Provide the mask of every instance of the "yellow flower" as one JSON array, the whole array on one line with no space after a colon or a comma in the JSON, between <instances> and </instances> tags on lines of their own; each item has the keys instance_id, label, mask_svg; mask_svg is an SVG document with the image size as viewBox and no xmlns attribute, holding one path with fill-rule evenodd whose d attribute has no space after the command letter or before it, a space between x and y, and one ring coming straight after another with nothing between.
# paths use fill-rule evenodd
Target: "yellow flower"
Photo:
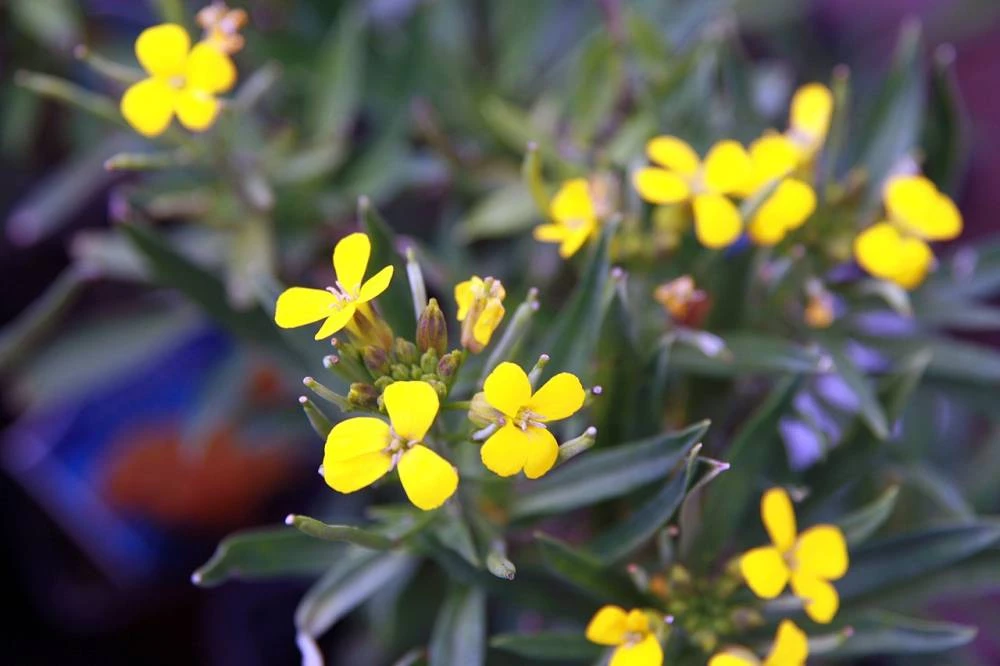
<instances>
[{"instance_id":1,"label":"yellow flower","mask_svg":"<svg viewBox=\"0 0 1000 666\"><path fill-rule=\"evenodd\" d=\"M638 170L634 176L634 185L644 200L654 204L676 204L691 200L693 209L696 234L702 245L711 248L724 248L735 242L742 232L742 221L738 208L726 195L737 195L745 192L747 182L753 172L750 157L741 145L734 141L720 141L709 150L703 162L687 143L675 136L658 136L650 141L646 148L649 159L657 165Z\"/></svg>"},{"instance_id":2,"label":"yellow flower","mask_svg":"<svg viewBox=\"0 0 1000 666\"><path fill-rule=\"evenodd\" d=\"M833 525L817 525L798 535L793 507L787 491L775 487L764 494L761 504L761 516L772 542L771 546L758 547L747 552L740 558L740 569L747 583L754 593L765 599L776 598L790 582L795 595L804 601L806 613L816 622L827 623L833 619L839 607L839 595L830 581L840 579L848 569L848 556L846 542L840 529Z\"/></svg>"},{"instance_id":3,"label":"yellow flower","mask_svg":"<svg viewBox=\"0 0 1000 666\"><path fill-rule=\"evenodd\" d=\"M540 225L534 229L534 238L539 241L560 243L559 253L562 258L570 258L591 238L596 236L600 229L597 209L588 180L581 178L565 181L551 202L549 213L553 222Z\"/></svg>"},{"instance_id":4,"label":"yellow flower","mask_svg":"<svg viewBox=\"0 0 1000 666\"><path fill-rule=\"evenodd\" d=\"M506 362L497 365L484 382L484 392L487 403L502 415L502 426L488 438L481 450L481 458L486 467L500 476L512 476L523 470L527 478L539 478L550 470L558 457L559 448L555 438L547 428L546 423L567 418L582 407L586 394L578 378L570 373L559 373L546 382L538 391L533 393L530 381L523 369L514 363Z\"/></svg>"},{"instance_id":5,"label":"yellow flower","mask_svg":"<svg viewBox=\"0 0 1000 666\"><path fill-rule=\"evenodd\" d=\"M655 635L651 630L648 614L639 608L627 612L619 606L605 605L595 614L586 628L585 636L591 642L607 646L616 646L608 666L663 666L663 651Z\"/></svg>"},{"instance_id":6,"label":"yellow flower","mask_svg":"<svg viewBox=\"0 0 1000 666\"><path fill-rule=\"evenodd\" d=\"M804 666L808 655L808 639L804 632L792 622L784 619L780 624L772 647L768 655L763 661L750 651L741 647L729 647L714 655L709 662L707 666Z\"/></svg>"},{"instance_id":7,"label":"yellow flower","mask_svg":"<svg viewBox=\"0 0 1000 666\"><path fill-rule=\"evenodd\" d=\"M220 105L216 95L230 90L236 81L236 69L229 57L209 43L200 42L192 48L188 34L181 26L174 24L162 24L144 30L135 42L136 56L149 77L134 84L125 91L120 103L120 110L127 122L140 134L150 137L158 136L166 130L175 114L183 126L193 131L204 131L212 125L219 111Z\"/></svg>"},{"instance_id":8,"label":"yellow flower","mask_svg":"<svg viewBox=\"0 0 1000 666\"><path fill-rule=\"evenodd\" d=\"M884 187L883 200L887 219L879 222L860 233L854 241L854 255L859 265L871 275L894 282L907 289L913 289L921 284L933 263L934 257L927 241L951 240L961 234L963 223L961 215L951 198L940 192L931 181L921 175L908 175L891 178Z\"/></svg>"},{"instance_id":9,"label":"yellow flower","mask_svg":"<svg viewBox=\"0 0 1000 666\"><path fill-rule=\"evenodd\" d=\"M810 83L799 88L794 95L790 107L789 129L786 134L798 146L801 162L807 162L812 159L825 142L830 127L834 104L833 95L829 88L819 83Z\"/></svg>"},{"instance_id":10,"label":"yellow flower","mask_svg":"<svg viewBox=\"0 0 1000 666\"><path fill-rule=\"evenodd\" d=\"M423 510L430 510L441 506L457 490L458 476L454 466L422 443L438 412L439 402L437 394L429 384L419 381L402 381L389 384L383 392L383 400L391 423L372 417L356 417L338 423L330 432L326 442L323 466L323 475L328 485L340 493L351 493L371 485L395 467L406 495L415 506Z\"/></svg>"},{"instance_id":11,"label":"yellow flower","mask_svg":"<svg viewBox=\"0 0 1000 666\"><path fill-rule=\"evenodd\" d=\"M756 245L769 246L777 244L791 231L803 225L816 209L816 195L811 185L789 175L798 167L800 150L786 135L769 134L752 143L749 150L752 169L744 194L748 197L755 196L776 181L780 181L773 192L756 210L748 225L748 234Z\"/></svg>"},{"instance_id":12,"label":"yellow flower","mask_svg":"<svg viewBox=\"0 0 1000 666\"><path fill-rule=\"evenodd\" d=\"M393 266L385 267L369 279L363 282L370 256L371 244L366 234L354 232L338 242L333 252L333 262L337 278L336 285L325 290L300 287L289 288L280 295L276 304L275 321L281 328L291 328L306 325L325 319L324 323L316 334L315 339L319 340L332 335L346 326L351 320L357 310L382 293L389 286L393 273Z\"/></svg>"},{"instance_id":13,"label":"yellow flower","mask_svg":"<svg viewBox=\"0 0 1000 666\"><path fill-rule=\"evenodd\" d=\"M457 319L463 323L461 341L463 346L474 353L479 353L490 341L492 335L504 317L505 311L502 302L506 295L505 289L500 281L490 277L484 279L473 275L469 280L457 284L454 291L455 299L458 306Z\"/></svg>"}]
</instances>

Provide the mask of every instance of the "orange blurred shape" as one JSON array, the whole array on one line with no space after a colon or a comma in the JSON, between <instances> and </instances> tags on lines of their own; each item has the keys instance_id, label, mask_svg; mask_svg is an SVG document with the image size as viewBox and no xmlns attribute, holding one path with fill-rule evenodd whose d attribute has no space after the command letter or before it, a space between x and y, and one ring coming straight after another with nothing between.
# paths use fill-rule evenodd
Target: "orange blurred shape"
<instances>
[{"instance_id":1,"label":"orange blurred shape","mask_svg":"<svg viewBox=\"0 0 1000 666\"><path fill-rule=\"evenodd\" d=\"M239 441L233 428L220 427L201 444L184 442L175 424L165 426L148 426L124 438L114 447L103 486L105 498L116 509L157 521L171 527L224 528L239 525L252 519L255 509L284 486L295 472L292 458L284 452L285 448L253 446Z\"/></svg>"}]
</instances>

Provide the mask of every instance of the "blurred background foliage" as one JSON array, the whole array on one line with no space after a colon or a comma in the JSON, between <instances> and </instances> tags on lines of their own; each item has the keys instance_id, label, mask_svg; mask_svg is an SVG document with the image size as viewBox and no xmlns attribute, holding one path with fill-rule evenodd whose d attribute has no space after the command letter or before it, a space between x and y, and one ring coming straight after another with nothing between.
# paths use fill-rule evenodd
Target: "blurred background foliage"
<instances>
[{"instance_id":1,"label":"blurred background foliage","mask_svg":"<svg viewBox=\"0 0 1000 666\"><path fill-rule=\"evenodd\" d=\"M1000 139L993 91L1000 78L1000 9L988 0L898 2L680 0L505 2L483 0L249 1L250 25L231 112L204 138L173 131L154 147L133 134L117 113L119 63L133 68L132 41L143 28L166 19L191 24L196 7L177 1L9 0L0 7L0 145L3 290L0 350L6 429L3 445L4 574L23 613L6 632L12 663L298 664L291 617L306 583L234 584L199 594L186 583L223 534L303 510L342 522L357 521L364 498L334 496L314 477L320 447L295 401L303 374L323 374L318 344L273 328L269 309L282 284L321 284L335 239L358 226L359 197L367 197L368 229L390 228L418 251L430 292L450 304L450 286L472 273L501 277L516 304L532 286L547 285L538 319L544 330L588 268L564 262L529 237L540 215L521 173L527 144L534 141L547 180L637 166L646 139L669 128L701 150L723 135L747 142L769 127L782 127L795 86L849 70L849 112L832 173L861 163L875 182L907 151L922 154L927 175L958 201L967 221L965 236L942 252L940 269L911 297L889 288L843 293L849 314L813 346L787 345L766 315L739 321L751 334L716 322L737 362L721 365L691 346L659 347L659 330L639 331L641 360L602 355L596 378L616 395L631 395L608 369L627 362L646 375L668 367L672 377L657 384L673 407L665 420L676 427L711 417L705 450L735 464L764 465L738 444L754 426L787 450L792 467L781 481L812 488L804 510L819 521L892 495L882 538L943 524L981 539L973 552L965 538L935 540L919 585L878 590L878 607L986 628L995 620L1000 556L995 524L981 517L997 514L1000 448L994 392L1000 380L999 326L1000 246L994 238ZM372 562L367 555L340 559L379 583L379 594L322 639L330 663L388 663L436 632L425 599L442 597L442 570L395 554ZM202 575L265 577L292 572L315 578L343 548L284 530L268 534L272 558L227 542L236 559ZM610 403L598 421L609 445L661 430L656 421L634 419ZM565 330L586 322L602 349L622 349L622 330L581 308L562 315ZM976 640L948 654L948 663L986 665L1000 659L996 637L982 630ZM496 608L494 625L510 632L540 628L543 618L512 605ZM969 638L937 624L932 632L895 625L903 641ZM443 617L462 618L484 603L473 593L449 596ZM686 270L682 265L648 262L649 287ZM573 620L590 616L592 604L568 595L558 606ZM941 655L906 656L863 663L940 664ZM587 369L589 357L570 345L563 368ZM722 494L711 515L743 516ZM527 663L496 647L488 663ZM631 317L626 298L606 315ZM838 373L817 372L832 354ZM722 300L731 284L710 288ZM551 529L571 541L573 529Z\"/></svg>"}]
</instances>

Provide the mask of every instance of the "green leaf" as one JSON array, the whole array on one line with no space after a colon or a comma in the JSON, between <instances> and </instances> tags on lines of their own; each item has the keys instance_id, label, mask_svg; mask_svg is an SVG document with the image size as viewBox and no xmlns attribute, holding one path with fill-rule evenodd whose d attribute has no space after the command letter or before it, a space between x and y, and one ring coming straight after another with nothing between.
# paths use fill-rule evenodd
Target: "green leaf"
<instances>
[{"instance_id":1,"label":"green leaf","mask_svg":"<svg viewBox=\"0 0 1000 666\"><path fill-rule=\"evenodd\" d=\"M984 332L1000 330L1000 307L983 304L951 295L945 298L927 298L917 302L919 322L923 325L939 328L967 332Z\"/></svg>"},{"instance_id":2,"label":"green leaf","mask_svg":"<svg viewBox=\"0 0 1000 666\"><path fill-rule=\"evenodd\" d=\"M365 232L369 235L372 245L372 252L369 264L373 270L380 270L387 265L394 266L393 280L388 289L378 297L378 303L382 314L396 335L407 337L415 331L416 322L409 287L405 282L406 270L404 258L397 248L397 240L395 234L378 212L367 197L360 197L358 206L360 222Z\"/></svg>"},{"instance_id":3,"label":"green leaf","mask_svg":"<svg viewBox=\"0 0 1000 666\"><path fill-rule=\"evenodd\" d=\"M365 529L353 526L343 525L330 525L307 516L291 514L287 517L285 523L310 536L328 541L337 541L350 543L360 547L378 550L388 550L396 545L393 540L381 534Z\"/></svg>"},{"instance_id":4,"label":"green leaf","mask_svg":"<svg viewBox=\"0 0 1000 666\"><path fill-rule=\"evenodd\" d=\"M600 601L618 603L627 606L642 603L643 598L629 577L620 571L609 567L596 558L545 534L536 533L536 538L544 565L553 573Z\"/></svg>"},{"instance_id":5,"label":"green leaf","mask_svg":"<svg viewBox=\"0 0 1000 666\"><path fill-rule=\"evenodd\" d=\"M485 663L487 630L486 625L486 595L482 588L453 585L446 597L435 624L429 647L429 666L481 666Z\"/></svg>"},{"instance_id":6,"label":"green leaf","mask_svg":"<svg viewBox=\"0 0 1000 666\"><path fill-rule=\"evenodd\" d=\"M492 238L500 238L514 235L529 229L538 217L536 206L525 185L518 181L499 188L479 200L459 227L462 240L468 242Z\"/></svg>"},{"instance_id":7,"label":"green leaf","mask_svg":"<svg viewBox=\"0 0 1000 666\"><path fill-rule=\"evenodd\" d=\"M237 532L222 540L210 560L192 574L192 582L201 587L212 587L233 579L274 578L288 576L314 576L326 571L335 560L344 550L343 546L319 541L292 529L282 527Z\"/></svg>"},{"instance_id":8,"label":"green leaf","mask_svg":"<svg viewBox=\"0 0 1000 666\"><path fill-rule=\"evenodd\" d=\"M573 120L572 127L574 135L579 142L585 145L592 140L593 136L612 110L619 97L624 70L621 54L615 41L608 32L603 30L593 33L580 55L572 89L570 113Z\"/></svg>"},{"instance_id":9,"label":"green leaf","mask_svg":"<svg viewBox=\"0 0 1000 666\"><path fill-rule=\"evenodd\" d=\"M313 95L307 102L308 122L313 138L318 141L328 140L332 137L341 137L356 112L360 102L365 70L365 39L368 33L364 5L345 5L337 23L331 30L316 54L314 66L318 83L310 88Z\"/></svg>"},{"instance_id":10,"label":"green leaf","mask_svg":"<svg viewBox=\"0 0 1000 666\"><path fill-rule=\"evenodd\" d=\"M297 629L297 642L303 656L303 666L322 666L323 660L315 640L338 621L393 580L407 575L415 568L416 560L410 555L395 551L374 551L349 546L333 567L306 594L295 611L295 625Z\"/></svg>"},{"instance_id":11,"label":"green leaf","mask_svg":"<svg viewBox=\"0 0 1000 666\"><path fill-rule=\"evenodd\" d=\"M876 437L881 440L887 440L890 434L889 423L880 403L870 380L862 374L851 360L838 349L828 347L827 350L830 354L834 362L836 371L853 392L858 400L862 419Z\"/></svg>"},{"instance_id":12,"label":"green leaf","mask_svg":"<svg viewBox=\"0 0 1000 666\"><path fill-rule=\"evenodd\" d=\"M915 580L934 572L956 564L1000 542L1000 523L990 522L980 522L936 527L924 531L891 538L864 546L852 553L850 570L837 585L842 597L849 600L872 594L897 583Z\"/></svg>"},{"instance_id":13,"label":"green leaf","mask_svg":"<svg viewBox=\"0 0 1000 666\"><path fill-rule=\"evenodd\" d=\"M670 365L675 371L711 377L728 378L752 373L771 374L789 374L794 373L815 374L829 369L830 360L817 350L805 348L789 340L745 332L735 332L721 336L727 349L712 357L688 345L674 344L670 354Z\"/></svg>"},{"instance_id":14,"label":"green leaf","mask_svg":"<svg viewBox=\"0 0 1000 666\"><path fill-rule=\"evenodd\" d=\"M491 638L490 643L491 647L525 658L543 660L596 660L605 648L588 641L582 632L556 632L552 631L533 634L499 634Z\"/></svg>"},{"instance_id":15,"label":"green leaf","mask_svg":"<svg viewBox=\"0 0 1000 666\"><path fill-rule=\"evenodd\" d=\"M606 451L589 452L569 462L531 484L515 499L510 513L515 519L542 514L558 513L593 504L606 499L622 496L644 485L665 477L688 453L707 431L709 423L704 421L693 425L682 431L663 434L635 442L620 445Z\"/></svg>"},{"instance_id":16,"label":"green leaf","mask_svg":"<svg viewBox=\"0 0 1000 666\"><path fill-rule=\"evenodd\" d=\"M905 617L882 611L872 611L849 623L854 632L846 639L828 649L811 646L810 655L841 659L883 655L928 654L950 650L968 644L977 636L977 628L959 624L944 622L935 622Z\"/></svg>"},{"instance_id":17,"label":"green leaf","mask_svg":"<svg viewBox=\"0 0 1000 666\"><path fill-rule=\"evenodd\" d=\"M844 534L849 546L855 546L865 541L883 525L890 515L895 507L899 492L899 486L893 485L888 488L874 501L860 509L846 515L837 522Z\"/></svg>"},{"instance_id":18,"label":"green leaf","mask_svg":"<svg viewBox=\"0 0 1000 666\"><path fill-rule=\"evenodd\" d=\"M948 339L939 338L929 341L932 357L927 372L929 377L938 378L981 385L992 388L1000 382L1000 353L990 347Z\"/></svg>"},{"instance_id":19,"label":"green leaf","mask_svg":"<svg viewBox=\"0 0 1000 666\"><path fill-rule=\"evenodd\" d=\"M941 44L935 49L930 73L927 111L924 123L922 141L925 157L922 167L925 175L945 191L953 192L966 158L969 146L966 129L967 120L964 115L955 73L955 48L950 44Z\"/></svg>"},{"instance_id":20,"label":"green leaf","mask_svg":"<svg viewBox=\"0 0 1000 666\"><path fill-rule=\"evenodd\" d=\"M9 17L16 26L29 35L48 51L53 53L68 52L81 43L82 25L80 5L70 0L48 0L44 3L33 0L12 0L9 4Z\"/></svg>"},{"instance_id":21,"label":"green leaf","mask_svg":"<svg viewBox=\"0 0 1000 666\"><path fill-rule=\"evenodd\" d=\"M49 286L43 294L34 300L20 315L17 319L0 330L0 369L7 369L19 361L25 359L32 347L40 342L48 331L55 327L59 321L76 300L86 283L86 275L73 265L63 271Z\"/></svg>"},{"instance_id":22,"label":"green leaf","mask_svg":"<svg viewBox=\"0 0 1000 666\"><path fill-rule=\"evenodd\" d=\"M476 568L482 568L483 564L478 552L469 526L460 515L453 515L445 510L435 523L432 531L441 545L455 552L471 565Z\"/></svg>"},{"instance_id":23,"label":"green leaf","mask_svg":"<svg viewBox=\"0 0 1000 666\"><path fill-rule=\"evenodd\" d=\"M522 182L531 196L536 208L535 214L547 218L550 205L550 197L548 189L542 175L541 161L536 143L532 142L527 145L521 169Z\"/></svg>"}]
</instances>

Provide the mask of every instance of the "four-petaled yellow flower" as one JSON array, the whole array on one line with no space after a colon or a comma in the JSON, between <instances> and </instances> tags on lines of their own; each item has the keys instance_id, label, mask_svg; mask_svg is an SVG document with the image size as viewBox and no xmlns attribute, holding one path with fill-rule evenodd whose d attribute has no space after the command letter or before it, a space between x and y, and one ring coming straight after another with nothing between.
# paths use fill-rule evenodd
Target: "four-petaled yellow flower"
<instances>
[{"instance_id":1,"label":"four-petaled yellow flower","mask_svg":"<svg viewBox=\"0 0 1000 666\"><path fill-rule=\"evenodd\" d=\"M742 220L738 208L727 196L744 194L752 172L751 158L738 142L727 140L718 142L709 150L703 162L687 143L675 136L658 136L647 143L646 150L649 159L657 165L640 169L634 174L634 185L644 200L654 204L676 204L691 200L692 204L696 236L703 246L716 249L726 247L738 240L742 232Z\"/></svg>"},{"instance_id":2,"label":"four-petaled yellow flower","mask_svg":"<svg viewBox=\"0 0 1000 666\"><path fill-rule=\"evenodd\" d=\"M607 646L616 646L608 666L663 666L663 652L657 637L651 629L648 613L640 609L633 609L628 612L619 606L605 605L595 614L586 628L585 636L591 642Z\"/></svg>"},{"instance_id":3,"label":"four-petaled yellow flower","mask_svg":"<svg viewBox=\"0 0 1000 666\"><path fill-rule=\"evenodd\" d=\"M806 634L790 620L783 620L779 625L773 645L767 657L762 660L749 650L745 648L736 646L726 648L713 656L707 666L804 666L808 655L808 640Z\"/></svg>"},{"instance_id":4,"label":"four-petaled yellow flower","mask_svg":"<svg viewBox=\"0 0 1000 666\"><path fill-rule=\"evenodd\" d=\"M834 105L833 95L829 88L819 83L810 83L800 87L793 96L790 106L789 128L786 133L787 137L792 140L799 150L800 161L804 163L810 161L824 144L830 127Z\"/></svg>"},{"instance_id":5,"label":"four-petaled yellow flower","mask_svg":"<svg viewBox=\"0 0 1000 666\"><path fill-rule=\"evenodd\" d=\"M492 335L504 317L505 311L502 302L506 295L505 289L500 281L490 277L484 279L473 275L469 280L457 284L454 291L455 300L458 306L457 320L463 323L461 340L463 347L474 353L478 353L489 344Z\"/></svg>"},{"instance_id":6,"label":"four-petaled yellow flower","mask_svg":"<svg viewBox=\"0 0 1000 666\"><path fill-rule=\"evenodd\" d=\"M952 240L960 234L963 226L962 216L952 199L943 193L927 178L919 175L908 175L891 178L884 187L883 200L887 219L879 222L860 233L854 241L854 255L859 265L871 275L894 282L906 289L914 289L922 283L935 259L927 241Z\"/></svg>"},{"instance_id":7,"label":"four-petaled yellow flower","mask_svg":"<svg viewBox=\"0 0 1000 666\"><path fill-rule=\"evenodd\" d=\"M175 114L182 125L193 131L204 131L212 125L219 111L220 103L216 95L230 90L236 81L236 69L230 58L216 47L203 41L192 48L189 35L181 26L174 24L162 24L144 30L135 42L135 54L149 77L129 86L121 99L120 110L127 122L139 133L148 137L158 136L166 130Z\"/></svg>"},{"instance_id":8,"label":"four-petaled yellow flower","mask_svg":"<svg viewBox=\"0 0 1000 666\"><path fill-rule=\"evenodd\" d=\"M365 308L367 303L378 296L389 286L393 273L393 266L386 266L366 281L363 281L370 257L371 247L369 238L364 233L353 233L340 240L334 248L333 263L337 278L336 286L321 289L294 287L285 290L279 297L276 304L275 321L281 328L291 328L311 324L322 319L326 320L314 337L319 340L332 335L348 325L358 308Z\"/></svg>"},{"instance_id":9,"label":"four-petaled yellow flower","mask_svg":"<svg viewBox=\"0 0 1000 666\"><path fill-rule=\"evenodd\" d=\"M548 472L556 462L559 448L555 438L547 428L546 423L567 418L582 407L586 394L581 382L574 374L563 372L554 376L533 394L530 381L523 369L514 363L505 362L498 365L487 378L484 384L484 393L487 403L501 414L501 426L487 440L481 450L481 458L486 467L500 476L512 476L523 470L527 478L538 478Z\"/></svg>"},{"instance_id":10,"label":"four-petaled yellow flower","mask_svg":"<svg viewBox=\"0 0 1000 666\"><path fill-rule=\"evenodd\" d=\"M450 463L422 443L438 412L439 398L431 385L420 381L402 381L389 384L382 393L390 424L376 417L356 417L338 423L328 434L323 463L323 475L328 485L338 492L351 493L369 486L394 468L398 469L400 481L409 500L420 509L429 510L439 507L454 494L458 484L458 474Z\"/></svg>"},{"instance_id":11,"label":"four-petaled yellow flower","mask_svg":"<svg viewBox=\"0 0 1000 666\"><path fill-rule=\"evenodd\" d=\"M560 243L559 252L561 257L568 258L574 255L589 239L597 236L600 229L598 211L588 181L582 178L576 178L565 182L553 198L549 212L552 222L540 225L534 229L534 236L538 241Z\"/></svg>"},{"instance_id":12,"label":"four-petaled yellow flower","mask_svg":"<svg viewBox=\"0 0 1000 666\"><path fill-rule=\"evenodd\" d=\"M749 152L752 168L744 193L746 197L762 195L766 189L776 182L775 190L757 208L749 222L748 235L756 245L771 246L781 242L789 232L802 226L816 208L816 195L811 185L790 175L799 166L801 150L786 135L768 134L750 144Z\"/></svg>"},{"instance_id":13,"label":"four-petaled yellow flower","mask_svg":"<svg viewBox=\"0 0 1000 666\"><path fill-rule=\"evenodd\" d=\"M831 581L841 578L848 569L848 551L842 530L833 525L816 525L798 535L794 510L787 492L779 487L765 492L761 502L761 513L764 525L772 541L772 546L758 547L747 552L740 558L740 569L749 587L761 598L770 599L777 597L790 582L794 595L803 600L806 613L817 623L830 623L839 608L839 596Z\"/></svg>"}]
</instances>

